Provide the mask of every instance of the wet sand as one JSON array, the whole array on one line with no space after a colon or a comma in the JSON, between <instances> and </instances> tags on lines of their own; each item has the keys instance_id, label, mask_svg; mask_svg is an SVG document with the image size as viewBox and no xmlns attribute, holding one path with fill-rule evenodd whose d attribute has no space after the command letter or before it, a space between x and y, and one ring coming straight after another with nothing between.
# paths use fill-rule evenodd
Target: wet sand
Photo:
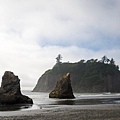
<instances>
[{"instance_id":1,"label":"wet sand","mask_svg":"<svg viewBox=\"0 0 120 120\"><path fill-rule=\"evenodd\" d=\"M84 106L78 105L76 106L53 106L50 108L46 106L41 109L37 110L18 111L4 112L0 112L0 120L32 120L120 120L120 105L88 105Z\"/></svg>"}]
</instances>

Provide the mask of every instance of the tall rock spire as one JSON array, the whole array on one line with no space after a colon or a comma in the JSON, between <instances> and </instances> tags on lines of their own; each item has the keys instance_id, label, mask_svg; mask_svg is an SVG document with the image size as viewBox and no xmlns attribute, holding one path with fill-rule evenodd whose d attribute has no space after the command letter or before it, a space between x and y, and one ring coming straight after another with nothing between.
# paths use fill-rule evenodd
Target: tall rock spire
<instances>
[{"instance_id":1,"label":"tall rock spire","mask_svg":"<svg viewBox=\"0 0 120 120\"><path fill-rule=\"evenodd\" d=\"M32 99L27 96L21 94L20 85L20 80L17 75L16 77L13 72L7 71L6 71L3 76L2 79L2 81L0 91L0 104L33 104L33 103Z\"/></svg>"},{"instance_id":2,"label":"tall rock spire","mask_svg":"<svg viewBox=\"0 0 120 120\"><path fill-rule=\"evenodd\" d=\"M70 78L70 73L68 73L62 77L58 80L56 85L54 89L49 95L50 98L69 98L72 99L70 98L75 98L73 94L71 83Z\"/></svg>"}]
</instances>

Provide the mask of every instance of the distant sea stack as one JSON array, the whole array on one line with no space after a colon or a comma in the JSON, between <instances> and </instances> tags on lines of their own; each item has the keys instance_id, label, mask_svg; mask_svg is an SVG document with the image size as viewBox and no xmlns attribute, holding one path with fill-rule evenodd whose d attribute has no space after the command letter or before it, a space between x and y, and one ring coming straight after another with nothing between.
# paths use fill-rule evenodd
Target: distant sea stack
<instances>
[{"instance_id":1,"label":"distant sea stack","mask_svg":"<svg viewBox=\"0 0 120 120\"><path fill-rule=\"evenodd\" d=\"M49 98L60 98L65 99L63 98L71 99L75 98L73 94L71 83L70 78L70 73L68 73L62 77L58 80L56 85L53 91L51 93L50 91Z\"/></svg>"},{"instance_id":2,"label":"distant sea stack","mask_svg":"<svg viewBox=\"0 0 120 120\"><path fill-rule=\"evenodd\" d=\"M0 104L4 105L9 104L33 104L33 103L32 99L27 96L23 95L22 94L20 88L20 80L17 75L16 77L13 72L7 71L6 71L3 76L2 79L2 81L0 89Z\"/></svg>"},{"instance_id":3,"label":"distant sea stack","mask_svg":"<svg viewBox=\"0 0 120 120\"><path fill-rule=\"evenodd\" d=\"M53 90L54 86L57 82L58 79L65 74L69 72L71 75L71 81L73 92L88 93L92 92L96 93L103 92L120 92L120 75L119 66L115 65L113 58L109 63L101 60L93 59L91 59L86 61L84 60L80 60L79 62L73 63L58 63L51 69L46 71L39 79L34 89L32 90L35 92L49 92Z\"/></svg>"}]
</instances>

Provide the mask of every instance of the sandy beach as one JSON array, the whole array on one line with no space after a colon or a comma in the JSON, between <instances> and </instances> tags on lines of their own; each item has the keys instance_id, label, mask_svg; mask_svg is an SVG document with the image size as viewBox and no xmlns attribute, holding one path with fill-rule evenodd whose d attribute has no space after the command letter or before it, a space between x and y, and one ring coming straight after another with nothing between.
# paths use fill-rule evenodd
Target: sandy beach
<instances>
[{"instance_id":1,"label":"sandy beach","mask_svg":"<svg viewBox=\"0 0 120 120\"><path fill-rule=\"evenodd\" d=\"M25 119L32 120L120 120L120 105L89 105L91 106L86 105L88 106L73 106L75 107L70 106L66 106L62 107L58 106L54 106L51 108L44 107L44 108L37 110L18 111L4 112L0 112L0 120L27 120Z\"/></svg>"}]
</instances>

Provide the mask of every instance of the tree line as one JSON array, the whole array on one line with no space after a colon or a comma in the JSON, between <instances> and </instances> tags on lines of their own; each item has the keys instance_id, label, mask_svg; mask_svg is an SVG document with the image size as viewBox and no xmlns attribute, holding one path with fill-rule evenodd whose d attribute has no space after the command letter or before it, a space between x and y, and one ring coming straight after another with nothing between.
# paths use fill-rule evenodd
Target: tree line
<instances>
[{"instance_id":1,"label":"tree line","mask_svg":"<svg viewBox=\"0 0 120 120\"><path fill-rule=\"evenodd\" d=\"M99 62L100 63L113 65L117 67L118 70L119 68L119 66L115 64L115 60L113 58L109 59L105 54L101 59L102 60L95 59L91 59L86 61L86 63L88 63ZM62 63L62 57L60 53L56 58L56 63ZM85 63L85 60L83 59L78 62L82 63Z\"/></svg>"},{"instance_id":2,"label":"tree line","mask_svg":"<svg viewBox=\"0 0 120 120\"><path fill-rule=\"evenodd\" d=\"M113 58L109 59L108 57L104 55L101 59L102 60L95 59L91 59L86 61L86 63L92 63L96 62L100 63L114 65L118 70L119 68L119 66L115 64L115 60ZM85 63L85 60L83 59L78 62L82 63Z\"/></svg>"}]
</instances>

